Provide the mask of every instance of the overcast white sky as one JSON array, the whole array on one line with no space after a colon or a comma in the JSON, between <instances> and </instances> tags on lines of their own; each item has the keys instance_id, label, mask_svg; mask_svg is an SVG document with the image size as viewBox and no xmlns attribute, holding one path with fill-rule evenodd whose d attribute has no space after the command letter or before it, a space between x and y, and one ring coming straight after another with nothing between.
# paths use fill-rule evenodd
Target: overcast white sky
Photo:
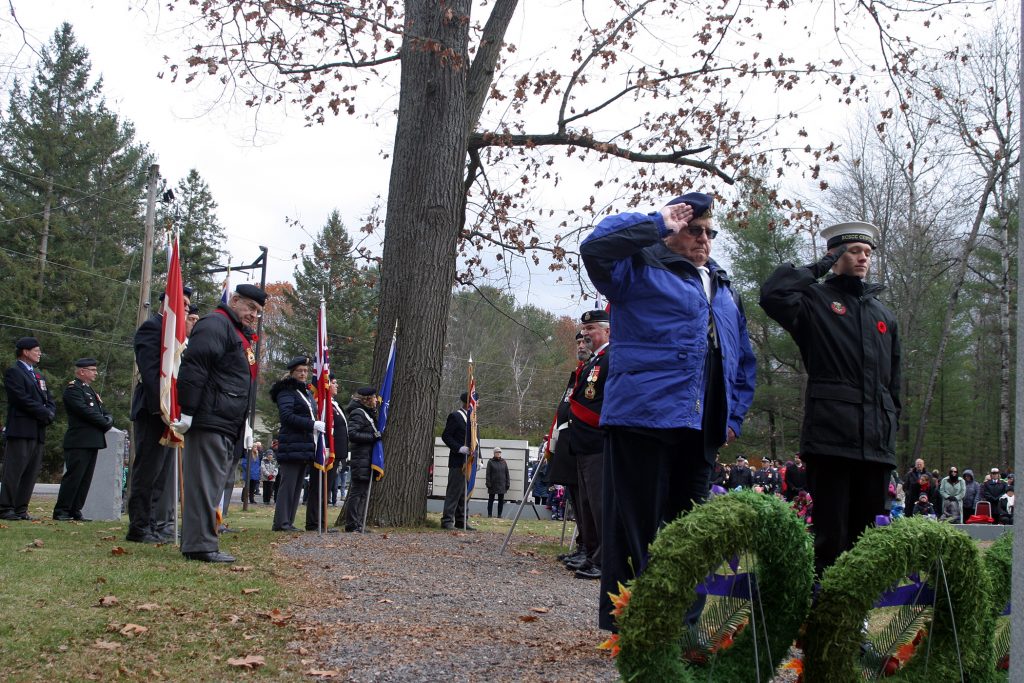
<instances>
[{"instance_id":1,"label":"overcast white sky","mask_svg":"<svg viewBox=\"0 0 1024 683\"><path fill-rule=\"evenodd\" d=\"M206 82L199 89L158 79L156 75L166 68L163 55L181 55L184 41L176 26L177 15L167 13L158 2L144 3L151 14L141 13L133 0L13 0L30 46L45 44L61 21L70 21L80 42L90 51L94 76L102 76L108 105L136 126L138 140L148 144L160 165L161 175L172 186L194 166L208 183L219 206L217 214L226 231L233 264L252 261L258 254L258 244L269 247L268 281L290 279L300 243L309 243L335 207L352 232L372 205L387 192L389 161L380 154L391 149L394 133L390 116L380 116L376 127L350 117L329 117L325 125L306 128L300 111L264 110L257 132L251 111L241 106L210 106L216 95ZM580 304L574 284L556 284L543 265L530 272L520 268L509 282L520 301L538 304L557 313L574 315L593 303ZM524 4L508 35L515 43L546 38L525 29L524 13L531 21L559 4L557 0ZM6 14L0 18L0 79L9 75L9 55L22 41ZM22 65L32 64L34 56L24 50L17 56ZM286 226L286 218L300 221L308 233ZM813 92L800 108L818 106ZM842 126L833 115L820 125ZM779 106L775 99L762 98L763 106ZM808 22L833 19L808 15ZM379 237L373 236L369 244L379 246ZM383 112L393 106L385 100ZM582 179L590 186L594 177Z\"/></svg>"}]
</instances>

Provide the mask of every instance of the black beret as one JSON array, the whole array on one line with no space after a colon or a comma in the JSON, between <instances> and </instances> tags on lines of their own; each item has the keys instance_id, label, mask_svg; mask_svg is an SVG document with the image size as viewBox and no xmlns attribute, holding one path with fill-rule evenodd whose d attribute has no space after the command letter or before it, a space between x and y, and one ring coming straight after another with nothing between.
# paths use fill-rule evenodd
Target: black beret
<instances>
[{"instance_id":1,"label":"black beret","mask_svg":"<svg viewBox=\"0 0 1024 683\"><path fill-rule=\"evenodd\" d=\"M362 387L357 389L356 393L360 396L368 397L373 396L377 394L376 388L372 387Z\"/></svg>"},{"instance_id":2,"label":"black beret","mask_svg":"<svg viewBox=\"0 0 1024 683\"><path fill-rule=\"evenodd\" d=\"M309 357L303 355L301 356L297 356L292 358L286 366L289 371L293 370L297 367L307 365L309 361Z\"/></svg>"},{"instance_id":3,"label":"black beret","mask_svg":"<svg viewBox=\"0 0 1024 683\"><path fill-rule=\"evenodd\" d=\"M467 392L462 392L459 398L461 403L465 404L466 403L467 403L468 396Z\"/></svg>"},{"instance_id":4,"label":"black beret","mask_svg":"<svg viewBox=\"0 0 1024 683\"><path fill-rule=\"evenodd\" d=\"M93 367L98 366L97 360L92 358L82 358L75 361L75 366L79 368Z\"/></svg>"},{"instance_id":5,"label":"black beret","mask_svg":"<svg viewBox=\"0 0 1024 683\"><path fill-rule=\"evenodd\" d=\"M241 284L235 287L235 292L239 295L252 300L263 306L265 303L267 296L265 291L256 286L248 284Z\"/></svg>"},{"instance_id":6,"label":"black beret","mask_svg":"<svg viewBox=\"0 0 1024 683\"><path fill-rule=\"evenodd\" d=\"M22 337L17 340L15 344L16 350L28 350L41 346L35 337Z\"/></svg>"},{"instance_id":7,"label":"black beret","mask_svg":"<svg viewBox=\"0 0 1024 683\"><path fill-rule=\"evenodd\" d=\"M329 379L331 380L335 380L336 378L335 374L332 372L330 372L329 375Z\"/></svg>"},{"instance_id":8,"label":"black beret","mask_svg":"<svg viewBox=\"0 0 1024 683\"><path fill-rule=\"evenodd\" d=\"M584 335L582 331L577 331L575 337L576 340L579 340L584 339Z\"/></svg>"},{"instance_id":9,"label":"black beret","mask_svg":"<svg viewBox=\"0 0 1024 683\"><path fill-rule=\"evenodd\" d=\"M610 322L610 317L608 311L601 309L592 309L594 310L586 311L581 317L581 322L583 323Z\"/></svg>"},{"instance_id":10,"label":"black beret","mask_svg":"<svg viewBox=\"0 0 1024 683\"><path fill-rule=\"evenodd\" d=\"M710 195L698 192L691 192L680 196L668 202L668 206L684 203L689 205L693 208L694 218L709 217L713 208L714 198Z\"/></svg>"}]
</instances>

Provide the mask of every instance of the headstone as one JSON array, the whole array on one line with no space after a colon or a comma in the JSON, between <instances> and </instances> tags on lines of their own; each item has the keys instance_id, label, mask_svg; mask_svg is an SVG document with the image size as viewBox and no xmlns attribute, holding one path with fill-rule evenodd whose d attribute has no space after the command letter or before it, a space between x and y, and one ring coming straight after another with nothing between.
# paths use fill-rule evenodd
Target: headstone
<instances>
[{"instance_id":1,"label":"headstone","mask_svg":"<svg viewBox=\"0 0 1024 683\"><path fill-rule=\"evenodd\" d=\"M83 516L91 520L120 521L122 506L122 482L125 448L126 432L113 427L105 434L107 447L98 452L96 465L88 495L82 511Z\"/></svg>"}]
</instances>

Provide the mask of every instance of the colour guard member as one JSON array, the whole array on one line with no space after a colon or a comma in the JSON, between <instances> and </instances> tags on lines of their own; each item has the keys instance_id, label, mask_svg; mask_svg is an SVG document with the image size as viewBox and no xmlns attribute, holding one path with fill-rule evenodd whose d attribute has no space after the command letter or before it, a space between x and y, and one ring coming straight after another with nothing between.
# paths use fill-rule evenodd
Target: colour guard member
<instances>
[{"instance_id":1,"label":"colour guard member","mask_svg":"<svg viewBox=\"0 0 1024 683\"><path fill-rule=\"evenodd\" d=\"M52 517L59 521L85 521L82 512L90 487L96 462L98 450L106 447L105 433L113 426L113 418L91 385L98 375L98 362L91 358L83 358L76 361L75 379L68 383L63 393L63 401L68 417L68 426L63 442L65 462L65 467Z\"/></svg>"}]
</instances>

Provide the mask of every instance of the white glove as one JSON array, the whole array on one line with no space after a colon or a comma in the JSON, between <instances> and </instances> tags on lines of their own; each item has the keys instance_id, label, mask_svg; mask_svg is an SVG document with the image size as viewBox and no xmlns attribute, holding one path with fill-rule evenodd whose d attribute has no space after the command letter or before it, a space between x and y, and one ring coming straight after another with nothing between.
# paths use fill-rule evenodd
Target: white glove
<instances>
[{"instance_id":1,"label":"white glove","mask_svg":"<svg viewBox=\"0 0 1024 683\"><path fill-rule=\"evenodd\" d=\"M469 452L469 450L467 446L461 446L458 452L463 455L467 455Z\"/></svg>"},{"instance_id":2,"label":"white glove","mask_svg":"<svg viewBox=\"0 0 1024 683\"><path fill-rule=\"evenodd\" d=\"M253 430L251 426L247 421L245 424L245 430L243 440L244 449L248 450L253 447L254 439L254 435Z\"/></svg>"},{"instance_id":3,"label":"white glove","mask_svg":"<svg viewBox=\"0 0 1024 683\"><path fill-rule=\"evenodd\" d=\"M171 429L180 435L185 434L191 427L193 416L182 414L179 419L170 425Z\"/></svg>"},{"instance_id":4,"label":"white glove","mask_svg":"<svg viewBox=\"0 0 1024 683\"><path fill-rule=\"evenodd\" d=\"M316 433L324 433L326 429L325 422L319 420L314 422L314 429Z\"/></svg>"}]
</instances>

